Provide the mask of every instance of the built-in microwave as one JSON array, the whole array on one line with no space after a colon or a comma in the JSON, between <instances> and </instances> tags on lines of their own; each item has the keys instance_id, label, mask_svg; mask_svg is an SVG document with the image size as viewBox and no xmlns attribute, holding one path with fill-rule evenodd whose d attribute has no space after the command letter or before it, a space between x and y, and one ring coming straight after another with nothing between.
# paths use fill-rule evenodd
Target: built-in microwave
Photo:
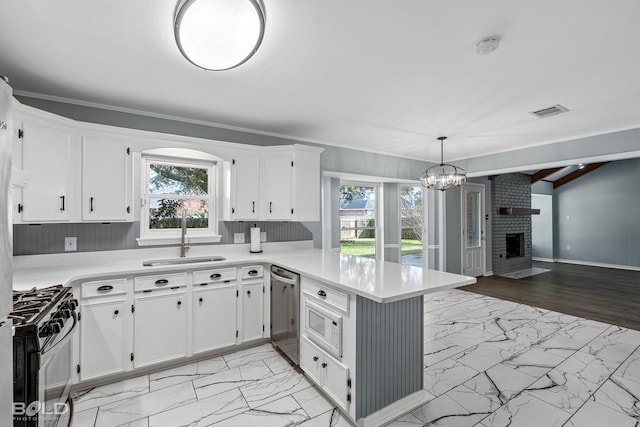
<instances>
[{"instance_id":1,"label":"built-in microwave","mask_svg":"<svg viewBox=\"0 0 640 427\"><path fill-rule=\"evenodd\" d=\"M310 301L305 301L305 332L309 339L321 347L334 356L340 358L342 357L342 330L343 320L341 315Z\"/></svg>"}]
</instances>

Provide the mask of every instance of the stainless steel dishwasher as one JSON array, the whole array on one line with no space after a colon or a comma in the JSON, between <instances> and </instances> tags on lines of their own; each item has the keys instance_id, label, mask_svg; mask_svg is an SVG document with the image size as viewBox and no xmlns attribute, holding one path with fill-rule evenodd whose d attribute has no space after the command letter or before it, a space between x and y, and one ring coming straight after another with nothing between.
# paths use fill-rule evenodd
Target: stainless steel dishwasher
<instances>
[{"instance_id":1,"label":"stainless steel dishwasher","mask_svg":"<svg viewBox=\"0 0 640 427\"><path fill-rule=\"evenodd\" d=\"M299 366L299 339L300 331L299 324L300 302L300 276L294 273L272 264L270 273L271 281L271 339L274 345L278 348L292 361Z\"/></svg>"}]
</instances>

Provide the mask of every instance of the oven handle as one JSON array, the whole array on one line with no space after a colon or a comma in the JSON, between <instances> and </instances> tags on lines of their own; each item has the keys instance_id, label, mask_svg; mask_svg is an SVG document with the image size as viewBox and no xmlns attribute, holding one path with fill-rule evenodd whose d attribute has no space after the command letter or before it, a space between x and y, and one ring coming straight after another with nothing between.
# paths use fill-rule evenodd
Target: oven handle
<instances>
[{"instance_id":1,"label":"oven handle","mask_svg":"<svg viewBox=\"0 0 640 427\"><path fill-rule=\"evenodd\" d=\"M74 310L72 313L73 323L71 327L64 336L56 342L51 346L47 348L41 353L42 361L42 367L45 367L48 362L49 361L45 361L45 357L53 350L60 346L64 346L72 337L72 335L78 323L77 314Z\"/></svg>"},{"instance_id":2,"label":"oven handle","mask_svg":"<svg viewBox=\"0 0 640 427\"><path fill-rule=\"evenodd\" d=\"M288 278L274 273L275 272L271 272L271 278L278 280L280 282L287 284L295 285L297 282L297 280Z\"/></svg>"}]
</instances>

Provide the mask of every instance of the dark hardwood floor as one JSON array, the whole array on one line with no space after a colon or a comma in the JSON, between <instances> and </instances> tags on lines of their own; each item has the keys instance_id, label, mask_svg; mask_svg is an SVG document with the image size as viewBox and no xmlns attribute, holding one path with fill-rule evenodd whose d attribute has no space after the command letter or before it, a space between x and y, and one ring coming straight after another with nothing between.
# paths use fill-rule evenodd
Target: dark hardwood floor
<instances>
[{"instance_id":1,"label":"dark hardwood floor","mask_svg":"<svg viewBox=\"0 0 640 427\"><path fill-rule=\"evenodd\" d=\"M464 290L560 312L576 316L640 330L640 271L634 271L576 265L570 264L534 262L534 267L549 269L552 271L521 279L513 279L496 276L482 277L478 278L478 283L460 288Z\"/></svg>"}]
</instances>

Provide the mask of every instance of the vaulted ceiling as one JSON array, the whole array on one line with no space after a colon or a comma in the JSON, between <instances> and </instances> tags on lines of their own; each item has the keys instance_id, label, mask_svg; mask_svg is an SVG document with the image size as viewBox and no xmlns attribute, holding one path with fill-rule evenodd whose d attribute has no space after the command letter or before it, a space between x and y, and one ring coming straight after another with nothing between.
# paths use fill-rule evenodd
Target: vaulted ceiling
<instances>
[{"instance_id":1,"label":"vaulted ceiling","mask_svg":"<svg viewBox=\"0 0 640 427\"><path fill-rule=\"evenodd\" d=\"M138 0L134 1L24 0L3 2L0 18L0 73L9 77L16 93L181 118L297 139L431 161L440 160L436 136L448 135L444 160L464 159L587 136L640 127L640 24L640 3L636 0L541 0L381 1L353 0L299 1L263 0L267 18L264 42L254 57L240 67L225 72L207 72L193 66L182 57L173 38L173 22L177 1ZM477 55L475 45L482 38L495 35L502 37L499 49L488 55ZM530 112L561 103L571 111L543 119L535 118Z\"/></svg>"}]
</instances>

